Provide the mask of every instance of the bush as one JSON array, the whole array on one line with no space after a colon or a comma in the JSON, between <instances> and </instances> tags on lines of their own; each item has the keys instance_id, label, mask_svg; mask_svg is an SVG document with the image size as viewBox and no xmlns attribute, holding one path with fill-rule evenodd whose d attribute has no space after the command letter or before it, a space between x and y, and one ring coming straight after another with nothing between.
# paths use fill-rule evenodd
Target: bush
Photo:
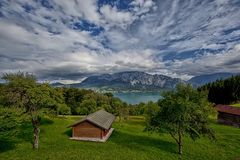
<instances>
[{"instance_id":1,"label":"bush","mask_svg":"<svg viewBox=\"0 0 240 160\"><path fill-rule=\"evenodd\" d=\"M63 115L67 115L71 114L71 110L70 107L69 107L65 104L59 104L58 107L58 114Z\"/></svg>"}]
</instances>

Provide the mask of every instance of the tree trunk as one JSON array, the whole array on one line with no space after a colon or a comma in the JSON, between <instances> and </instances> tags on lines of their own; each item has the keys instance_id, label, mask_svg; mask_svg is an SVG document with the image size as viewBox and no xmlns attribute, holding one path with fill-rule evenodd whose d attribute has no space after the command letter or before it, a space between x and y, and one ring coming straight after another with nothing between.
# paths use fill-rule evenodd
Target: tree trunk
<instances>
[{"instance_id":1,"label":"tree trunk","mask_svg":"<svg viewBox=\"0 0 240 160\"><path fill-rule=\"evenodd\" d=\"M39 124L39 120L32 120L32 122L34 130L34 136L33 149L38 149L39 145L39 135L40 131Z\"/></svg>"},{"instance_id":2,"label":"tree trunk","mask_svg":"<svg viewBox=\"0 0 240 160\"><path fill-rule=\"evenodd\" d=\"M180 160L181 159L182 153L183 152L183 148L182 144L179 143L178 145L179 151L178 152L180 156Z\"/></svg>"},{"instance_id":3,"label":"tree trunk","mask_svg":"<svg viewBox=\"0 0 240 160\"><path fill-rule=\"evenodd\" d=\"M182 159L183 147L182 137L182 133L180 130L178 133L178 138L179 138L178 143L178 147L179 151L178 149L179 156L179 159Z\"/></svg>"}]
</instances>

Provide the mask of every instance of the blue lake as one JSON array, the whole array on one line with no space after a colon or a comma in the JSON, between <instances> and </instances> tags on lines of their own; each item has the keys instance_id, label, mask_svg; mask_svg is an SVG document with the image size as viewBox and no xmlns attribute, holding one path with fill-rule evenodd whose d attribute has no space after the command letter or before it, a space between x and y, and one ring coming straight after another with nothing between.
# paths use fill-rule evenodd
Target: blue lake
<instances>
[{"instance_id":1,"label":"blue lake","mask_svg":"<svg viewBox=\"0 0 240 160\"><path fill-rule=\"evenodd\" d=\"M120 98L121 100L130 104L137 104L141 102L146 102L151 101L156 102L161 98L160 93L161 92L116 92L118 93L113 93L114 96Z\"/></svg>"}]
</instances>

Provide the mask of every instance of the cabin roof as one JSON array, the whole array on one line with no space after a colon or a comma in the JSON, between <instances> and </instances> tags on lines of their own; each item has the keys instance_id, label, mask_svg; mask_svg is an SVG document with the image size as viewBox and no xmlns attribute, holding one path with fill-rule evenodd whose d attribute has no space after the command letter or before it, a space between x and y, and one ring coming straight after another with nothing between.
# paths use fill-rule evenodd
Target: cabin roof
<instances>
[{"instance_id":1,"label":"cabin roof","mask_svg":"<svg viewBox=\"0 0 240 160\"><path fill-rule=\"evenodd\" d=\"M240 117L240 108L236 107L229 106L225 105L218 105L215 107L218 112L229 113L230 114L239 115Z\"/></svg>"},{"instance_id":2,"label":"cabin roof","mask_svg":"<svg viewBox=\"0 0 240 160\"><path fill-rule=\"evenodd\" d=\"M99 127L104 129L108 129L110 128L112 124L115 119L115 116L114 115L103 110L98 110L100 111L97 111L85 117L71 125L69 126L72 127L76 125L85 121L89 121L89 122L94 124Z\"/></svg>"}]
</instances>

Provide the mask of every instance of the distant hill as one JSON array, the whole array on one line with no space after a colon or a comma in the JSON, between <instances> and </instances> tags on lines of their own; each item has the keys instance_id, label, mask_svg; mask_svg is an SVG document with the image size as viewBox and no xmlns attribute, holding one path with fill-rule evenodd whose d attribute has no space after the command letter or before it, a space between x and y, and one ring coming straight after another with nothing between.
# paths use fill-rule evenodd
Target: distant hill
<instances>
[{"instance_id":1,"label":"distant hill","mask_svg":"<svg viewBox=\"0 0 240 160\"><path fill-rule=\"evenodd\" d=\"M111 74L104 74L96 76L90 76L80 83L76 84L72 84L71 87L75 87L80 88L78 87L85 88L109 88L115 90L147 90L166 89L170 89L175 88L176 85L180 82L182 82L182 80L177 78L173 78L166 76L157 74L153 75L144 72L130 71L128 72L123 72Z\"/></svg>"},{"instance_id":2,"label":"distant hill","mask_svg":"<svg viewBox=\"0 0 240 160\"><path fill-rule=\"evenodd\" d=\"M197 76L194 77L189 80L188 79L188 83L192 84L194 86L201 86L208 83L213 82L219 79L223 79L223 80L228 78L234 75L238 75L235 73L215 73L213 74L209 74Z\"/></svg>"},{"instance_id":3,"label":"distant hill","mask_svg":"<svg viewBox=\"0 0 240 160\"><path fill-rule=\"evenodd\" d=\"M58 82L54 83L49 84L53 87L64 87L65 85L65 84Z\"/></svg>"}]
</instances>

